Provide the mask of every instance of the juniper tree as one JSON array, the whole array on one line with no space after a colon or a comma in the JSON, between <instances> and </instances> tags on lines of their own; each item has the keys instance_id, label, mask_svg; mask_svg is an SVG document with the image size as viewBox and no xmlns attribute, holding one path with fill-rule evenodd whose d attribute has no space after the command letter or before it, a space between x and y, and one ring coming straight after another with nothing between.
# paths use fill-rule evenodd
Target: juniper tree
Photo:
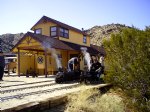
<instances>
[{"instance_id":1,"label":"juniper tree","mask_svg":"<svg viewBox=\"0 0 150 112\"><path fill-rule=\"evenodd\" d=\"M128 95L132 97L138 106L141 110L142 111L150 111L150 31L147 27L145 31L143 31L136 29L131 28L129 29L125 29L120 33L116 34L112 34L110 39L103 42L106 52L106 63L108 70L105 80L112 83L117 86L123 89Z\"/></svg>"}]
</instances>

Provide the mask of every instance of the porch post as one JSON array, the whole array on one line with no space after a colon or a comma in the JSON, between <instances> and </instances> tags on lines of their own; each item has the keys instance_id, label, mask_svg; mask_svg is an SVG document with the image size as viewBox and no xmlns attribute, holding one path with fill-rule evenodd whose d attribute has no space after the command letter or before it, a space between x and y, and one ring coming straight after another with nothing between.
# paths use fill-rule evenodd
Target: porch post
<instances>
[{"instance_id":1,"label":"porch post","mask_svg":"<svg viewBox=\"0 0 150 112\"><path fill-rule=\"evenodd\" d=\"M45 50L45 77L47 77L47 50Z\"/></svg>"},{"instance_id":2,"label":"porch post","mask_svg":"<svg viewBox=\"0 0 150 112\"><path fill-rule=\"evenodd\" d=\"M18 47L18 75L20 78L20 49Z\"/></svg>"},{"instance_id":3,"label":"porch post","mask_svg":"<svg viewBox=\"0 0 150 112\"><path fill-rule=\"evenodd\" d=\"M35 52L34 55L34 70L36 73L36 61Z\"/></svg>"},{"instance_id":4,"label":"porch post","mask_svg":"<svg viewBox=\"0 0 150 112\"><path fill-rule=\"evenodd\" d=\"M67 50L67 69L68 71L68 67L69 55L68 57L69 54Z\"/></svg>"},{"instance_id":5,"label":"porch post","mask_svg":"<svg viewBox=\"0 0 150 112\"><path fill-rule=\"evenodd\" d=\"M69 54L67 50L67 63L68 65L69 57L68 59Z\"/></svg>"}]
</instances>

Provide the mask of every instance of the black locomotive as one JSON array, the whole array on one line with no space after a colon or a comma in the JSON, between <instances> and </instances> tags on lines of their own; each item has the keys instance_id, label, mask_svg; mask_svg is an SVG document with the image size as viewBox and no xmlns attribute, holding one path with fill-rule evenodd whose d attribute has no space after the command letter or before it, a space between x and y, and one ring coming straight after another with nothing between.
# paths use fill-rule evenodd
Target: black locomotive
<instances>
[{"instance_id":1,"label":"black locomotive","mask_svg":"<svg viewBox=\"0 0 150 112\"><path fill-rule=\"evenodd\" d=\"M69 71L69 72L66 70L61 69L63 68L59 68L59 70L57 74L56 75L55 82L57 83L61 83L69 81L79 81L80 80L80 76L82 72L79 70Z\"/></svg>"},{"instance_id":2,"label":"black locomotive","mask_svg":"<svg viewBox=\"0 0 150 112\"><path fill-rule=\"evenodd\" d=\"M99 82L100 80L101 71L101 67L100 63L95 63L91 65L91 68L89 72L89 70L85 68L84 71L78 70L69 71L69 72L66 70L61 69L63 68L59 68L59 70L57 74L56 75L55 82L57 83L61 83L69 81L77 81L81 83L84 82L84 83L88 83Z\"/></svg>"}]
</instances>

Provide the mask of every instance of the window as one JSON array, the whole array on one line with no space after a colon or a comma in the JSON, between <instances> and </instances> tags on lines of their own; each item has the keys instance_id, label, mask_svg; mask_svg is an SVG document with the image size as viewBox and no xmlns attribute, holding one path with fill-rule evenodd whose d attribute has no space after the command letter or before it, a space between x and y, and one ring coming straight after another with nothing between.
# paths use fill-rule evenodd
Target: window
<instances>
[{"instance_id":1,"label":"window","mask_svg":"<svg viewBox=\"0 0 150 112\"><path fill-rule=\"evenodd\" d=\"M83 43L87 43L87 40L86 36L83 36Z\"/></svg>"},{"instance_id":2,"label":"window","mask_svg":"<svg viewBox=\"0 0 150 112\"><path fill-rule=\"evenodd\" d=\"M39 29L35 29L35 34L42 34L42 29L41 28Z\"/></svg>"},{"instance_id":3,"label":"window","mask_svg":"<svg viewBox=\"0 0 150 112\"><path fill-rule=\"evenodd\" d=\"M68 29L60 28L60 36L62 37L69 38L69 33Z\"/></svg>"},{"instance_id":4,"label":"window","mask_svg":"<svg viewBox=\"0 0 150 112\"><path fill-rule=\"evenodd\" d=\"M50 28L50 35L52 36L56 36L57 34L57 27L55 26L51 27Z\"/></svg>"}]
</instances>

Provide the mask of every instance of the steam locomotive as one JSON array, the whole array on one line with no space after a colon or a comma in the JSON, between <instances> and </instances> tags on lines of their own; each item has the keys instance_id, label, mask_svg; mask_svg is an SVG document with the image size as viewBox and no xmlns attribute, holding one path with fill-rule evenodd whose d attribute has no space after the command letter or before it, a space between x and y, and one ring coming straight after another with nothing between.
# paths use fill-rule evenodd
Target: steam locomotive
<instances>
[{"instance_id":1,"label":"steam locomotive","mask_svg":"<svg viewBox=\"0 0 150 112\"><path fill-rule=\"evenodd\" d=\"M87 84L88 83L98 82L100 81L101 69L100 65L99 64L95 64L94 66L94 63L91 67L90 71L85 68L84 71L80 70L76 70L70 71L64 70L61 68L59 68L59 70L57 74L56 75L55 82L58 83L63 83L69 81L77 81L81 83L82 83L82 82Z\"/></svg>"},{"instance_id":2,"label":"steam locomotive","mask_svg":"<svg viewBox=\"0 0 150 112\"><path fill-rule=\"evenodd\" d=\"M78 70L70 71L68 73L68 71L61 68L59 68L58 73L56 75L55 82L57 83L61 83L69 81L75 81L73 80L78 81L80 80L80 76L82 71Z\"/></svg>"}]
</instances>

